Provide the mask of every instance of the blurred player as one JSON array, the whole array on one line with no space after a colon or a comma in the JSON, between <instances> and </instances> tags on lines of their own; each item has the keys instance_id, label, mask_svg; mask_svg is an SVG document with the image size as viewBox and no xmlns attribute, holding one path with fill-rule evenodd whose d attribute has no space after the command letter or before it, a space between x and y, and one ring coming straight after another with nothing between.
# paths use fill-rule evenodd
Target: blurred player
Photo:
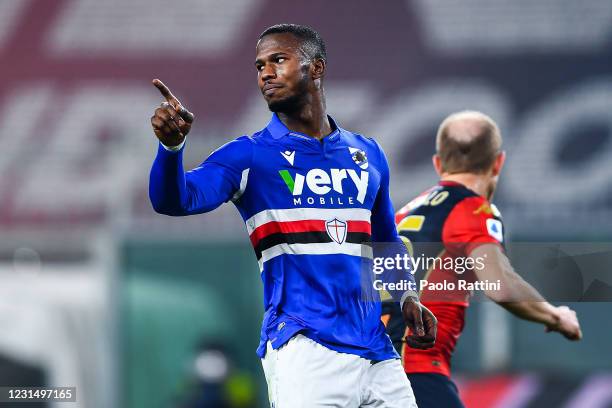
<instances>
[{"instance_id":1,"label":"blurred player","mask_svg":"<svg viewBox=\"0 0 612 408\"><path fill-rule=\"evenodd\" d=\"M342 407L415 407L414 397L396 352L380 320L381 303L361 301L360 272L362 241L399 242L389 195L389 170L384 153L375 141L341 128L326 113L323 84L326 68L325 46L319 34L308 27L284 24L267 28L259 38L255 65L259 87L273 115L267 127L251 136L240 137L216 150L197 168L185 173L181 162L186 137L194 118L161 81L153 81L166 100L155 112L151 122L160 144L150 175L150 197L155 210L162 214L181 216L208 212L231 199L243 218L260 267L264 290L265 311L258 354L262 359L272 406L278 408L337 406ZM415 334L406 340L414 347L425 348L432 347L435 340L435 317L420 305L416 292L407 292L401 298L406 322Z\"/></svg>"},{"instance_id":2,"label":"blurred player","mask_svg":"<svg viewBox=\"0 0 612 408\"><path fill-rule=\"evenodd\" d=\"M421 287L421 300L438 318L438 334L435 346L427 350L406 349L402 342L406 329L395 304L389 303L383 307L383 320L396 347L401 350L405 371L410 379L419 408L442 407L448 408L463 407L456 387L450 378L450 359L464 325L464 318L470 294L469 290L459 290L459 281L501 283L498 291L493 284L484 291L487 296L520 318L545 325L547 331L558 331L570 340L580 340L581 333L576 313L565 306L555 307L544 300L536 290L516 274L504 253L503 244L503 226L498 210L490 203L505 159L505 153L501 150L502 138L497 125L487 116L479 112L463 111L445 118L438 131L433 165L440 178L440 182L411 201L396 214L399 233L411 243L413 256L441 261L453 260L454 264L430 261L429 267L416 269L417 281L424 279L431 283L453 282L457 289L441 292ZM464 272L460 260L473 259L472 271ZM475 263L479 258L483 264Z\"/></svg>"}]
</instances>

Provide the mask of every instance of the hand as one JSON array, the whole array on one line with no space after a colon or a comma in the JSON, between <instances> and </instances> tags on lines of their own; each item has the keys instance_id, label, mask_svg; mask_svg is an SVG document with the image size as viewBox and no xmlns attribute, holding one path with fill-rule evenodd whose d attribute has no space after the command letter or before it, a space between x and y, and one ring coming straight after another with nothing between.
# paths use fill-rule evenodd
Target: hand
<instances>
[{"instance_id":1,"label":"hand","mask_svg":"<svg viewBox=\"0 0 612 408\"><path fill-rule=\"evenodd\" d=\"M434 346L437 333L437 319L429 309L423 305L416 299L412 298L408 298L403 305L402 311L405 322L410 330L410 334L405 339L409 347L420 349L428 349Z\"/></svg>"},{"instance_id":2,"label":"hand","mask_svg":"<svg viewBox=\"0 0 612 408\"><path fill-rule=\"evenodd\" d=\"M546 328L546 332L556 331L560 333L565 337L570 340L576 341L582 339L582 334L577 316L575 311L566 306L560 306L556 308L557 314L556 319L558 320L552 325L548 325Z\"/></svg>"},{"instance_id":3,"label":"hand","mask_svg":"<svg viewBox=\"0 0 612 408\"><path fill-rule=\"evenodd\" d=\"M154 116L151 117L151 123L155 134L162 144L171 147L181 144L190 130L194 119L194 115L186 109L164 84L158 79L153 79L153 84L161 93L166 100L155 111Z\"/></svg>"}]
</instances>

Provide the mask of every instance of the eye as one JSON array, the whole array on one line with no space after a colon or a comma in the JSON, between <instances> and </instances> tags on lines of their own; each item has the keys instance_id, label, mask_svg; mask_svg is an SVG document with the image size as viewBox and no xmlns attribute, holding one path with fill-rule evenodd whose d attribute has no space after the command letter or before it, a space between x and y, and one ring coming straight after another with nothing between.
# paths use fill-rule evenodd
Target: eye
<instances>
[{"instance_id":1,"label":"eye","mask_svg":"<svg viewBox=\"0 0 612 408\"><path fill-rule=\"evenodd\" d=\"M261 71L263 69L263 65L259 64L256 65L256 70L259 71Z\"/></svg>"},{"instance_id":2,"label":"eye","mask_svg":"<svg viewBox=\"0 0 612 408\"><path fill-rule=\"evenodd\" d=\"M276 60L277 63L281 63L285 61L287 59L284 57L277 57Z\"/></svg>"}]
</instances>

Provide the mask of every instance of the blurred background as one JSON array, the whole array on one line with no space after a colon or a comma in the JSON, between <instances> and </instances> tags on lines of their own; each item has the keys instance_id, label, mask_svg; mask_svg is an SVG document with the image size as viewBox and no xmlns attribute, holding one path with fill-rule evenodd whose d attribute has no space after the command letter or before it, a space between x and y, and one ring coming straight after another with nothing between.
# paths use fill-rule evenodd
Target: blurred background
<instances>
[{"instance_id":1,"label":"blurred background","mask_svg":"<svg viewBox=\"0 0 612 408\"><path fill-rule=\"evenodd\" d=\"M254 54L257 37L267 26L285 21L311 25L321 33L328 46L327 108L342 126L376 138L384 147L392 167L392 194L396 209L436 180L431 164L436 126L447 114L460 109L476 109L491 115L501 126L508 158L495 202L503 213L510 241L609 241L612 237L612 3L608 0L388 0L292 0L181 0L0 0L0 384L77 386L78 408L267 407L264 376L255 353L263 309L258 267L240 217L230 204L210 214L180 219L154 214L147 198L148 172L158 145L148 122L161 98L149 81L158 76L197 117L186 150L186 166L195 167L218 145L265 127L270 115L257 88ZM455 376L468 407L520 408L525 407L612 408L612 373L610 303L572 303L583 323L584 341L575 344L511 317L494 304L477 302L469 309L467 326L454 359Z\"/></svg>"}]
</instances>

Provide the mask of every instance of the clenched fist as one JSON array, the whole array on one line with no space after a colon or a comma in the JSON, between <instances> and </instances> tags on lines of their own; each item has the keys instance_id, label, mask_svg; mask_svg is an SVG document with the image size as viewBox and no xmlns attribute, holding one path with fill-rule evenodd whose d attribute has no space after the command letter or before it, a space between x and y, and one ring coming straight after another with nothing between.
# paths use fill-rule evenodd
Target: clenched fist
<instances>
[{"instance_id":1,"label":"clenched fist","mask_svg":"<svg viewBox=\"0 0 612 408\"><path fill-rule=\"evenodd\" d=\"M173 147L181 144L190 130L194 119L194 115L186 109L164 84L158 79L153 79L153 84L161 93L166 100L156 109L154 114L151 118L151 123L155 134L162 144L169 147Z\"/></svg>"},{"instance_id":2,"label":"clenched fist","mask_svg":"<svg viewBox=\"0 0 612 408\"><path fill-rule=\"evenodd\" d=\"M566 306L560 306L556 308L556 320L555 324L546 326L546 332L556 331L560 333L569 340L577 341L582 339L582 333L578 319L575 311Z\"/></svg>"}]
</instances>

